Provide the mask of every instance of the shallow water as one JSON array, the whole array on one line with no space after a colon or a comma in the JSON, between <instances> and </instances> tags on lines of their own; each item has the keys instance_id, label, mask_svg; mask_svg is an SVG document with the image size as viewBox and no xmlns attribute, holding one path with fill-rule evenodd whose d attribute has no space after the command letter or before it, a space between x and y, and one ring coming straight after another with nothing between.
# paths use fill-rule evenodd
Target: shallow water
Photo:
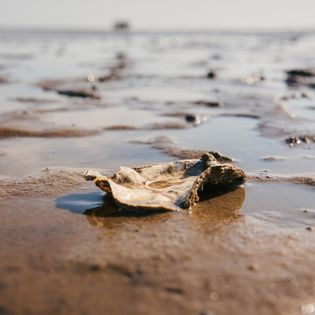
<instances>
[{"instance_id":1,"label":"shallow water","mask_svg":"<svg viewBox=\"0 0 315 315\"><path fill-rule=\"evenodd\" d=\"M38 170L49 167L95 168L109 170L113 171L122 165L133 165L146 164L153 161L160 162L169 160L170 158L146 146L133 144L127 141L140 133L136 131L130 132L122 131L116 132L108 131L106 136L102 135L89 137L84 139L78 138L53 139L33 138L19 138L2 140L3 145L1 150L6 153L1 158L1 174L8 176L24 176L33 173Z\"/></svg>"},{"instance_id":2,"label":"shallow water","mask_svg":"<svg viewBox=\"0 0 315 315\"><path fill-rule=\"evenodd\" d=\"M302 231L308 227L315 227L314 188L307 188L292 184L266 183L251 183L241 187L227 191L215 191L208 193L201 198L201 200L191 211L187 212L187 216L203 221L208 224L209 230L212 226L217 227L223 223L227 223L232 221L239 216L243 216L265 222L269 224L272 230L279 227L286 230L291 229L295 231ZM84 214L89 222L99 222L99 226L105 225L105 228L116 217L127 224L126 218L131 217L138 216L131 212L117 212L117 207L112 204L111 198L99 191L92 191L90 192L74 193L58 197L55 201L57 208L65 209L77 214ZM159 216L164 217L164 214L155 214L156 219L160 221ZM174 216L169 214L169 218ZM143 216L151 215L148 213Z\"/></svg>"},{"instance_id":3,"label":"shallow water","mask_svg":"<svg viewBox=\"0 0 315 315\"><path fill-rule=\"evenodd\" d=\"M76 126L88 129L117 126L118 125L136 127L144 127L150 123L153 123L170 121L171 119L167 119L157 116L155 111L135 108L135 109L125 106L120 106L118 107L110 107L102 109L89 109L77 111L74 110L66 112L49 113L43 117L46 121L69 126Z\"/></svg>"}]
</instances>

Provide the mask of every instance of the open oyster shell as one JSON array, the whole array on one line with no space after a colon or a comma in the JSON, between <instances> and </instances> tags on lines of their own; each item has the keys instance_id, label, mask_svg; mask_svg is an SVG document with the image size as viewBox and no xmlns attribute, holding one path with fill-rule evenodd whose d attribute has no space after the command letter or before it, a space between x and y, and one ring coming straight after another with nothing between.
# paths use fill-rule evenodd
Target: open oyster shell
<instances>
[{"instance_id":1,"label":"open oyster shell","mask_svg":"<svg viewBox=\"0 0 315 315\"><path fill-rule=\"evenodd\" d=\"M221 164L212 154L203 154L200 159L186 160L181 160L173 162L132 168L125 167L121 167L119 171L112 176L108 177L101 175L96 172L88 171L84 174L86 180L93 180L98 187L107 193L111 193L117 206L127 208L134 211L148 210L157 211L165 210L170 211L191 208L199 199L198 194L206 186L231 186L241 184L245 179L245 173L239 168L229 163Z\"/></svg>"}]
</instances>

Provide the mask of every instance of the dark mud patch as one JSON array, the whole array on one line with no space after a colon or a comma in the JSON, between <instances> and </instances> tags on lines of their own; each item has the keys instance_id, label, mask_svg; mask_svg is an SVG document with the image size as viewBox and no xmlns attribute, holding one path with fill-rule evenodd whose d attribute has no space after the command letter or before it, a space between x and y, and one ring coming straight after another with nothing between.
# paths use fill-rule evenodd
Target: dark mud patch
<instances>
[{"instance_id":1,"label":"dark mud patch","mask_svg":"<svg viewBox=\"0 0 315 315\"><path fill-rule=\"evenodd\" d=\"M282 161L290 159L290 158L282 156L269 155L271 156L266 156L262 157L262 160L267 161L271 161L269 162L276 161Z\"/></svg>"},{"instance_id":2,"label":"dark mud patch","mask_svg":"<svg viewBox=\"0 0 315 315\"><path fill-rule=\"evenodd\" d=\"M192 126L186 123L174 122L167 122L163 123L163 122L161 123L154 123L147 127L147 129L152 130L159 130L176 129L186 129Z\"/></svg>"},{"instance_id":3,"label":"dark mud patch","mask_svg":"<svg viewBox=\"0 0 315 315\"><path fill-rule=\"evenodd\" d=\"M60 95L62 95L70 97L89 98L94 99L101 99L100 95L96 93L93 89L70 89L72 90L66 89L57 89L56 92Z\"/></svg>"},{"instance_id":4,"label":"dark mud patch","mask_svg":"<svg viewBox=\"0 0 315 315\"><path fill-rule=\"evenodd\" d=\"M116 63L112 66L109 69L109 73L105 75L101 76L95 78L95 80L101 82L105 82L109 81L118 80L122 79L122 73L124 69L128 67L129 63L129 59L126 53L119 53L117 54L116 55Z\"/></svg>"},{"instance_id":5,"label":"dark mud patch","mask_svg":"<svg viewBox=\"0 0 315 315\"><path fill-rule=\"evenodd\" d=\"M113 272L128 278L132 284L135 284L139 282L143 275L142 271L140 270L134 270L130 269L130 266L126 265L124 265L111 263L106 266L106 268L111 272Z\"/></svg>"},{"instance_id":6,"label":"dark mud patch","mask_svg":"<svg viewBox=\"0 0 315 315\"><path fill-rule=\"evenodd\" d=\"M312 69L293 69L286 72L287 74L286 83L290 86L297 86L301 85L302 86L306 86L311 88L315 88L315 71Z\"/></svg>"},{"instance_id":7,"label":"dark mud patch","mask_svg":"<svg viewBox=\"0 0 315 315\"><path fill-rule=\"evenodd\" d=\"M0 139L6 138L19 137L30 137L53 138L62 138L81 137L85 137L95 135L100 132L96 130L91 130L69 129L52 129L39 131L35 130L31 130L16 128L4 127L0 127Z\"/></svg>"},{"instance_id":8,"label":"dark mud patch","mask_svg":"<svg viewBox=\"0 0 315 315\"><path fill-rule=\"evenodd\" d=\"M1 59L12 60L27 60L31 59L35 57L35 55L26 53L15 53L11 52L13 53L1 53L0 56Z\"/></svg>"},{"instance_id":9,"label":"dark mud patch","mask_svg":"<svg viewBox=\"0 0 315 315\"><path fill-rule=\"evenodd\" d=\"M11 82L6 78L2 77L0 77L0 78L0 85L3 84L7 84Z\"/></svg>"},{"instance_id":10,"label":"dark mud patch","mask_svg":"<svg viewBox=\"0 0 315 315\"><path fill-rule=\"evenodd\" d=\"M179 112L169 112L160 114L160 116L167 117L184 117L189 113L185 112L177 111Z\"/></svg>"},{"instance_id":11,"label":"dark mud patch","mask_svg":"<svg viewBox=\"0 0 315 315\"><path fill-rule=\"evenodd\" d=\"M182 159L196 159L200 158L203 154L208 153L212 154L218 161L223 163L226 162L231 162L234 160L229 157L225 156L218 152L209 151L203 150L197 150L186 148L181 147L176 144L171 138L164 136L160 136L152 139L144 140L134 140L129 142L149 145L153 148L171 156Z\"/></svg>"},{"instance_id":12,"label":"dark mud patch","mask_svg":"<svg viewBox=\"0 0 315 315\"><path fill-rule=\"evenodd\" d=\"M220 114L217 116L227 117L244 118L254 119L256 120L260 119L260 115L245 113L222 113L224 114Z\"/></svg>"},{"instance_id":13,"label":"dark mud patch","mask_svg":"<svg viewBox=\"0 0 315 315\"><path fill-rule=\"evenodd\" d=\"M43 98L25 97L16 97L18 98L13 98L9 100L20 102L19 103L41 104L45 104L56 103L59 101L57 100L47 98Z\"/></svg>"},{"instance_id":14,"label":"dark mud patch","mask_svg":"<svg viewBox=\"0 0 315 315\"><path fill-rule=\"evenodd\" d=\"M301 135L297 136L291 136L285 139L285 141L288 145L292 147L302 144L306 144L315 143L315 135Z\"/></svg>"},{"instance_id":15,"label":"dark mud patch","mask_svg":"<svg viewBox=\"0 0 315 315\"><path fill-rule=\"evenodd\" d=\"M188 123L184 123L173 121L175 122L158 122L150 124L146 126L140 127L142 126L126 125L115 125L101 128L104 130L115 131L136 130L143 130L141 131L150 130L170 130L185 129L189 128L193 125Z\"/></svg>"},{"instance_id":16,"label":"dark mud patch","mask_svg":"<svg viewBox=\"0 0 315 315\"><path fill-rule=\"evenodd\" d=\"M70 80L47 80L36 84L45 91L51 91L63 96L81 98L95 99L99 100L101 97L97 92L97 88L93 85L89 84L88 87L86 82L84 85L84 80L80 79L74 79Z\"/></svg>"},{"instance_id":17,"label":"dark mud patch","mask_svg":"<svg viewBox=\"0 0 315 315\"><path fill-rule=\"evenodd\" d=\"M214 108L222 107L223 105L223 103L218 101L210 101L202 100L198 100L193 103L194 105L198 105L207 107Z\"/></svg>"},{"instance_id":18,"label":"dark mud patch","mask_svg":"<svg viewBox=\"0 0 315 315\"><path fill-rule=\"evenodd\" d=\"M285 95L280 96L278 99L281 101L295 100L300 99L312 99L312 95L309 93L305 91L295 91L297 92L287 94Z\"/></svg>"},{"instance_id":19,"label":"dark mud patch","mask_svg":"<svg viewBox=\"0 0 315 315\"><path fill-rule=\"evenodd\" d=\"M183 295L185 294L185 290L183 288L175 287L166 287L165 289L168 293L173 294L179 295Z\"/></svg>"},{"instance_id":20,"label":"dark mud patch","mask_svg":"<svg viewBox=\"0 0 315 315\"><path fill-rule=\"evenodd\" d=\"M315 71L312 69L291 69L293 70L289 70L286 72L288 76L293 76L310 77L315 77Z\"/></svg>"},{"instance_id":21,"label":"dark mud patch","mask_svg":"<svg viewBox=\"0 0 315 315\"><path fill-rule=\"evenodd\" d=\"M187 112L170 112L168 113L163 113L159 116L170 117L176 117L181 118L187 122L187 123L192 124L195 126L196 126L207 121L208 117L208 116L200 114L196 114ZM185 126L188 127L188 125Z\"/></svg>"},{"instance_id":22,"label":"dark mud patch","mask_svg":"<svg viewBox=\"0 0 315 315\"><path fill-rule=\"evenodd\" d=\"M70 261L69 266L65 267L67 270L67 267L73 271L81 275L83 274L98 273L105 272L106 270L106 266L102 265L103 264L84 262L71 262Z\"/></svg>"},{"instance_id":23,"label":"dark mud patch","mask_svg":"<svg viewBox=\"0 0 315 315\"><path fill-rule=\"evenodd\" d=\"M71 109L69 107L65 107L61 106L62 107L53 107L49 108L41 107L42 108L37 107L36 109L31 109L31 112L34 114L41 114L52 113L69 112Z\"/></svg>"},{"instance_id":24,"label":"dark mud patch","mask_svg":"<svg viewBox=\"0 0 315 315\"><path fill-rule=\"evenodd\" d=\"M139 128L135 126L129 125L112 125L114 126L104 127L103 130L116 131L134 130L139 130Z\"/></svg>"},{"instance_id":25,"label":"dark mud patch","mask_svg":"<svg viewBox=\"0 0 315 315\"><path fill-rule=\"evenodd\" d=\"M120 75L119 71L117 71L111 70L109 74L97 77L95 80L100 82L104 82L116 80L120 80L121 79L121 75Z\"/></svg>"},{"instance_id":26,"label":"dark mud patch","mask_svg":"<svg viewBox=\"0 0 315 315\"><path fill-rule=\"evenodd\" d=\"M128 57L124 52L121 52L116 54L114 60L116 61L110 67L109 65L108 72L105 74L99 74L101 75L94 74L90 74L86 77L86 81L90 82L91 83L102 83L112 81L117 81L122 79L123 77L123 70L128 67L130 61Z\"/></svg>"},{"instance_id":27,"label":"dark mud patch","mask_svg":"<svg viewBox=\"0 0 315 315\"><path fill-rule=\"evenodd\" d=\"M61 80L45 80L40 82L36 85L45 91L55 91L58 87L59 86L65 85L67 82L76 83L77 83L77 80L76 80L73 82L73 80L69 81Z\"/></svg>"}]
</instances>

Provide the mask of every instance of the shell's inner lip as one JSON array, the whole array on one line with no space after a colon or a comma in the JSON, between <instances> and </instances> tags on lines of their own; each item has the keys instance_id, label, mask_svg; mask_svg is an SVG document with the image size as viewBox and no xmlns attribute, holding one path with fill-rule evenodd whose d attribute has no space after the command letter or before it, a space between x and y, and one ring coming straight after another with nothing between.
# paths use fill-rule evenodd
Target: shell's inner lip
<instances>
[{"instance_id":1,"label":"shell's inner lip","mask_svg":"<svg viewBox=\"0 0 315 315\"><path fill-rule=\"evenodd\" d=\"M172 180L170 179L168 180L164 180L148 181L145 183L145 187L149 189L156 190L165 189L163 188L171 187L173 186L182 184L185 181L180 179L176 179Z\"/></svg>"}]
</instances>

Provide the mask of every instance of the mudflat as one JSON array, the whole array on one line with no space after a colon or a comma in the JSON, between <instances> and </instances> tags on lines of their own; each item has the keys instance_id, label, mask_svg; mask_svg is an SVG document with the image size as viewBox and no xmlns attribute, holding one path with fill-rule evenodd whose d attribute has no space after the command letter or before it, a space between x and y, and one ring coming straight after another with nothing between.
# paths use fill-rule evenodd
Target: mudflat
<instances>
[{"instance_id":1,"label":"mudflat","mask_svg":"<svg viewBox=\"0 0 315 315\"><path fill-rule=\"evenodd\" d=\"M0 314L277 314L315 314L314 230L315 226L314 190L315 182L315 144L314 77L311 62L315 33L130 33L126 34L102 33L28 33L0 32L0 209ZM197 157L208 151L221 152L246 172L247 180L243 186L227 190L214 189L203 194L200 201L189 210L152 214L120 211L110 197L85 180L82 174L87 169L93 169L105 175L113 174L122 165L130 167Z\"/></svg>"}]
</instances>

